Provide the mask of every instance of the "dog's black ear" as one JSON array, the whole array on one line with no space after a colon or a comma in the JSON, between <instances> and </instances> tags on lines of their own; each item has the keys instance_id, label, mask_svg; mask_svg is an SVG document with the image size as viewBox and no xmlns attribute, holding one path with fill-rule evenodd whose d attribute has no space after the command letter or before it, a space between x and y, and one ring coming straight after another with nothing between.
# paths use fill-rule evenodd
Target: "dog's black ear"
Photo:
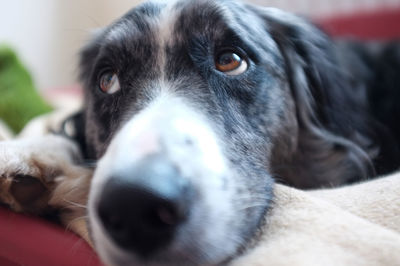
<instances>
[{"instance_id":1,"label":"dog's black ear","mask_svg":"<svg viewBox=\"0 0 400 266\"><path fill-rule=\"evenodd\" d=\"M330 38L316 26L304 19L277 9L267 8L255 10L264 19L267 31L273 38L279 47L285 61L287 77L290 83L292 95L296 104L296 108L299 131L297 153L293 156L291 164L298 164L297 173L305 171L303 180L291 180L291 184L303 187L310 187L316 184L327 185L337 185L356 181L366 177L373 172L369 151L373 151L374 144L367 132L369 131L367 119L368 115L366 109L361 103L364 91L345 70L338 54L338 49Z\"/></svg>"},{"instance_id":2,"label":"dog's black ear","mask_svg":"<svg viewBox=\"0 0 400 266\"><path fill-rule=\"evenodd\" d=\"M74 132L73 138L80 146L82 152L86 160L94 160L95 154L92 147L88 145L87 138L86 118L85 117L86 109L89 105L88 103L89 99L88 96L88 92L91 91L93 70L96 64L96 61L100 52L101 45L105 29L100 28L98 29L92 30L91 35L90 41L81 49L79 56L79 79L84 91L84 103L83 109L79 112L73 115L66 120L64 124L67 127L72 127Z\"/></svg>"},{"instance_id":3,"label":"dog's black ear","mask_svg":"<svg viewBox=\"0 0 400 266\"><path fill-rule=\"evenodd\" d=\"M90 39L81 49L79 56L79 78L80 82L84 88L84 92L86 93L88 88L90 87L91 77L96 61L100 52L101 45L105 32L105 28L99 28L91 31Z\"/></svg>"},{"instance_id":4,"label":"dog's black ear","mask_svg":"<svg viewBox=\"0 0 400 266\"><path fill-rule=\"evenodd\" d=\"M326 124L327 127L331 127L331 123L340 122L336 127L341 127L338 133L343 134L350 133L345 131L349 129L349 123L352 121L343 121L339 116L348 109L358 108L359 104L348 104L359 102L357 91L351 87L351 77L341 65L337 52L337 48L329 36L316 26L305 19L278 9L270 8L262 9L262 15L266 22L267 31L271 34L279 47L286 64L286 70L290 83L293 95L296 99L296 103L306 105L298 109L301 120L305 120L312 119L314 123L319 122ZM348 114L352 115L354 110L349 110ZM332 126L331 130L336 131ZM366 111L361 109L357 111Z\"/></svg>"}]
</instances>

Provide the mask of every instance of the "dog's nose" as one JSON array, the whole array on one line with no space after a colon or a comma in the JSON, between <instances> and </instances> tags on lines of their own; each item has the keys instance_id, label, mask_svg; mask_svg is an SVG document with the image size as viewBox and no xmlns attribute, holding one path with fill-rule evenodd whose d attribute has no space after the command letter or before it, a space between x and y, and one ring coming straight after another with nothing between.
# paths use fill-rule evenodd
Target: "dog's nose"
<instances>
[{"instance_id":1,"label":"dog's nose","mask_svg":"<svg viewBox=\"0 0 400 266\"><path fill-rule=\"evenodd\" d=\"M193 195L189 182L183 178L176 167L163 156L159 155L152 155L129 167L115 173L104 186L98 206L98 213L104 227L116 244L125 249L132 250L142 256L148 256L158 249L168 244L179 226L187 219Z\"/></svg>"}]
</instances>

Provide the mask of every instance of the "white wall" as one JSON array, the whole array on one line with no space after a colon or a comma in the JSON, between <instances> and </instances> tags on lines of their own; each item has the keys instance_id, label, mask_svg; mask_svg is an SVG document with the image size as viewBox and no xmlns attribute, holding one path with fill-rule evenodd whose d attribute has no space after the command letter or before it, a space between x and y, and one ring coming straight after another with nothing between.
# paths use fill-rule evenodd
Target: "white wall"
<instances>
[{"instance_id":1,"label":"white wall","mask_svg":"<svg viewBox=\"0 0 400 266\"><path fill-rule=\"evenodd\" d=\"M91 29L104 26L125 12L131 7L137 4L140 0L120 0L116 1L104 0L0 0L0 43L8 43L14 47L33 75L38 87L43 89L67 86L76 83L76 75L77 53L84 42L88 40Z\"/></svg>"},{"instance_id":2,"label":"white wall","mask_svg":"<svg viewBox=\"0 0 400 266\"><path fill-rule=\"evenodd\" d=\"M38 87L43 89L67 86L76 83L76 69L77 53L82 45L89 37L90 29L101 27L107 24L125 12L131 7L137 4L141 0L14 0L0 0L0 43L6 42L15 47L33 74ZM296 12L317 16L335 13L350 12L356 9L368 9L380 6L400 6L400 0L248 0L252 2L264 5L275 6Z\"/></svg>"},{"instance_id":3,"label":"white wall","mask_svg":"<svg viewBox=\"0 0 400 266\"><path fill-rule=\"evenodd\" d=\"M247 0L256 4L274 6L290 11L316 17L321 17L329 15L338 14L346 14L351 13L357 11L366 11L378 8L385 8L400 7L400 0Z\"/></svg>"}]
</instances>

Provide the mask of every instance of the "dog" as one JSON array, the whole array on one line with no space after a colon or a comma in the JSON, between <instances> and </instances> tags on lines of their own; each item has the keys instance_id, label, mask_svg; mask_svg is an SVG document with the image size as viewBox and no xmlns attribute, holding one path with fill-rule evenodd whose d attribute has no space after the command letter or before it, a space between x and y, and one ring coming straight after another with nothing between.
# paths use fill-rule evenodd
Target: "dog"
<instances>
[{"instance_id":1,"label":"dog","mask_svg":"<svg viewBox=\"0 0 400 266\"><path fill-rule=\"evenodd\" d=\"M399 94L400 44L335 42L320 29L305 19L274 8L263 8L232 0L183 0L177 1L152 1L139 5L109 26L99 31L90 43L82 49L80 64L80 79L84 89L85 98L83 110L65 121L74 131L56 141L79 147L84 159L72 152L67 159L52 155L61 161L54 171L30 171L39 164L45 169L42 159L23 169L9 166L7 160L11 143L2 143L5 170L2 200L16 210L41 213L49 206L58 209L66 203L62 196L67 193L72 204L62 220L73 221L76 217L85 216L87 206L89 238L106 265L223 265L245 251L257 238L257 233L273 201L273 180L302 189L337 186L356 182L395 171L399 165ZM22 148L17 160L24 161L46 155ZM38 199L38 205L29 206L19 197L21 186L24 196L32 194L28 202ZM84 174L70 174L60 165L75 167ZM93 177L84 166L85 161L95 162ZM36 189L27 190L33 182ZM29 146L16 139L18 145Z\"/></svg>"}]
</instances>

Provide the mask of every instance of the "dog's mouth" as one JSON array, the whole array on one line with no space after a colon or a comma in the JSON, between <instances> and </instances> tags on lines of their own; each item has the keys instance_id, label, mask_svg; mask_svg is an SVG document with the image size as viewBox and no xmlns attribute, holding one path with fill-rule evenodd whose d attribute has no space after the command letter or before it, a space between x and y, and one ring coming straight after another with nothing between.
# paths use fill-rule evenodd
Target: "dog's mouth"
<instances>
[{"instance_id":1,"label":"dog's mouth","mask_svg":"<svg viewBox=\"0 0 400 266\"><path fill-rule=\"evenodd\" d=\"M238 188L234 178L235 172L230 169L218 143L218 139L206 120L178 100L162 97L126 123L110 144L106 153L100 161L93 179L89 200L89 221L95 246L103 260L110 265L155 265L159 264L182 265L210 265L217 264L234 254L243 244L253 225L245 225L249 213L237 211L237 202L233 195L237 194Z\"/></svg>"}]
</instances>

